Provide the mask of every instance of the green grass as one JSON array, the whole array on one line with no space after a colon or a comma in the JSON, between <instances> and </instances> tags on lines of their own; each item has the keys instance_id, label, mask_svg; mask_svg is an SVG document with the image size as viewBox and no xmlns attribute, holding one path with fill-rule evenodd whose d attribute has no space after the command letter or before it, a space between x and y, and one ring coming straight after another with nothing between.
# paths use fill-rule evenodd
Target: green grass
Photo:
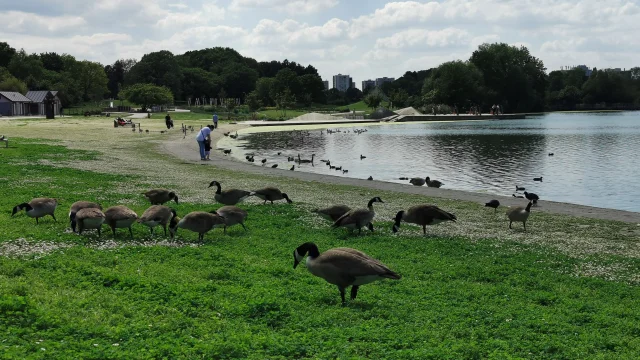
<instances>
[{"instance_id":1,"label":"green grass","mask_svg":"<svg viewBox=\"0 0 640 360\"><path fill-rule=\"evenodd\" d=\"M0 150L0 178L11 190L0 197L0 253L17 244L20 256L0 257L0 358L78 358L99 359L122 358L249 358L253 359L330 358L449 358L453 359L508 358L637 358L640 353L640 288L627 282L576 276L574 270L588 264L599 266L623 263L630 273L639 273L640 261L612 256L570 257L550 248L496 239L471 239L464 236L422 237L416 227L403 225L400 237L390 234L391 221L377 221L374 235L351 236L345 231L332 229L309 214L304 204L240 205L249 212L247 233L240 227L230 228L227 236L215 229L199 244L196 234L180 230L175 244L159 234L152 240L146 227L134 226L134 243L122 229L114 242L106 226L101 239L95 234L79 236L69 232L66 216L70 204L78 199L96 200L107 206L123 203L140 213L148 206L139 192L148 185L142 177L76 170L66 166L78 161L100 161L100 153L68 149L56 143L15 138L12 147ZM316 242L321 250L342 246L355 247L379 259L404 276L400 281L383 281L361 287L358 299L341 307L337 289L309 273L303 266L293 271L292 249L306 241ZM11 207L37 196L53 196L60 199L57 224L48 217L38 225L23 213L10 219ZM205 202L172 204L181 216L192 210L211 210L220 206ZM173 188L179 184L153 184Z\"/></svg>"}]
</instances>

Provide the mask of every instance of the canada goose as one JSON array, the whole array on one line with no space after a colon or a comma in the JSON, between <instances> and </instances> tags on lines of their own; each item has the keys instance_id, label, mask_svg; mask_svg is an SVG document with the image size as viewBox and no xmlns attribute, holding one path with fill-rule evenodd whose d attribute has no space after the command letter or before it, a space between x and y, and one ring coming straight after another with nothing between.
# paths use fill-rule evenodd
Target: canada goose
<instances>
[{"instance_id":1,"label":"canada goose","mask_svg":"<svg viewBox=\"0 0 640 360\"><path fill-rule=\"evenodd\" d=\"M28 203L23 203L16 206L13 209L11 217L13 217L18 211L24 210L28 217L35 218L38 225L39 219L49 214L57 222L54 213L58 204L56 199L50 198L34 198Z\"/></svg>"},{"instance_id":2,"label":"canada goose","mask_svg":"<svg viewBox=\"0 0 640 360\"><path fill-rule=\"evenodd\" d=\"M336 166L330 166L331 171L332 170L336 168Z\"/></svg>"},{"instance_id":3,"label":"canada goose","mask_svg":"<svg viewBox=\"0 0 640 360\"><path fill-rule=\"evenodd\" d=\"M361 235L361 227L367 226L373 232L373 226L372 221L375 216L375 212L373 207L373 203L377 202L384 203L380 197L374 197L368 202L367 209L355 209L348 212L336 220L334 224L333 223L333 228L344 227L352 230L357 229Z\"/></svg>"},{"instance_id":4,"label":"canada goose","mask_svg":"<svg viewBox=\"0 0 640 360\"><path fill-rule=\"evenodd\" d=\"M277 152L277 155L280 156L281 154L281 152Z\"/></svg>"},{"instance_id":5,"label":"canada goose","mask_svg":"<svg viewBox=\"0 0 640 360\"><path fill-rule=\"evenodd\" d=\"M148 135L149 131L147 128L145 131Z\"/></svg>"},{"instance_id":6,"label":"canada goose","mask_svg":"<svg viewBox=\"0 0 640 360\"><path fill-rule=\"evenodd\" d=\"M373 179L372 175L371 177L370 175L367 180L372 181Z\"/></svg>"},{"instance_id":7,"label":"canada goose","mask_svg":"<svg viewBox=\"0 0 640 360\"><path fill-rule=\"evenodd\" d=\"M198 238L200 241L204 240L204 235L215 227L224 227L225 225L224 219L220 215L199 211L188 213L184 218L174 217L171 220L169 228L172 240L174 238L178 228L186 229L200 234Z\"/></svg>"},{"instance_id":8,"label":"canada goose","mask_svg":"<svg viewBox=\"0 0 640 360\"><path fill-rule=\"evenodd\" d=\"M345 169L341 171L343 172L343 174L349 173L347 172L350 170Z\"/></svg>"},{"instance_id":9,"label":"canada goose","mask_svg":"<svg viewBox=\"0 0 640 360\"><path fill-rule=\"evenodd\" d=\"M163 228L165 236L167 235L167 226L172 218L178 215L175 210L163 205L153 205L147 209L138 220L138 222L149 227L152 236L153 236L153 228L161 224Z\"/></svg>"},{"instance_id":10,"label":"canada goose","mask_svg":"<svg viewBox=\"0 0 640 360\"><path fill-rule=\"evenodd\" d=\"M278 166L278 164L275 164L270 167L272 168L277 168Z\"/></svg>"},{"instance_id":11,"label":"canada goose","mask_svg":"<svg viewBox=\"0 0 640 360\"><path fill-rule=\"evenodd\" d=\"M229 135L229 137L233 139L237 139L238 137L238 135L237 130L235 134L236 135Z\"/></svg>"},{"instance_id":12,"label":"canada goose","mask_svg":"<svg viewBox=\"0 0 640 360\"><path fill-rule=\"evenodd\" d=\"M409 180L409 178L405 177L400 177L399 180Z\"/></svg>"},{"instance_id":13,"label":"canada goose","mask_svg":"<svg viewBox=\"0 0 640 360\"><path fill-rule=\"evenodd\" d=\"M291 165L293 166L288 170L293 171L295 170L295 165Z\"/></svg>"},{"instance_id":14,"label":"canada goose","mask_svg":"<svg viewBox=\"0 0 640 360\"><path fill-rule=\"evenodd\" d=\"M520 187L516 185L516 191L524 191L527 189L524 187Z\"/></svg>"},{"instance_id":15,"label":"canada goose","mask_svg":"<svg viewBox=\"0 0 640 360\"><path fill-rule=\"evenodd\" d=\"M223 133L224 136L227 137L230 135L230 132L227 132Z\"/></svg>"},{"instance_id":16,"label":"canada goose","mask_svg":"<svg viewBox=\"0 0 640 360\"><path fill-rule=\"evenodd\" d=\"M417 186L421 186L425 185L426 181L426 179L420 178L411 178L409 181L412 185Z\"/></svg>"},{"instance_id":17,"label":"canada goose","mask_svg":"<svg viewBox=\"0 0 640 360\"><path fill-rule=\"evenodd\" d=\"M95 208L101 210L102 210L102 207L98 204L93 202L85 201L78 201L74 203L71 206L69 214L69 218L73 232L76 232L76 223L77 225L76 216L78 211L85 208Z\"/></svg>"},{"instance_id":18,"label":"canada goose","mask_svg":"<svg viewBox=\"0 0 640 360\"><path fill-rule=\"evenodd\" d=\"M509 229L512 229L512 224L515 220L515 222L522 222L526 232L526 222L530 214L531 207L533 203L530 201L526 207L521 207L509 208L506 213L507 216L510 222L509 225Z\"/></svg>"},{"instance_id":19,"label":"canada goose","mask_svg":"<svg viewBox=\"0 0 640 360\"><path fill-rule=\"evenodd\" d=\"M541 182L543 181L543 177L536 177L538 178L533 178L533 181L537 181Z\"/></svg>"},{"instance_id":20,"label":"canada goose","mask_svg":"<svg viewBox=\"0 0 640 360\"><path fill-rule=\"evenodd\" d=\"M363 156L361 153L360 157L361 161L363 159L366 159L366 156Z\"/></svg>"},{"instance_id":21,"label":"canada goose","mask_svg":"<svg viewBox=\"0 0 640 360\"><path fill-rule=\"evenodd\" d=\"M274 201L285 199L288 203L292 203L287 194L282 192L278 189L274 187L267 187L262 189L254 191L254 195L258 197L263 200L265 205L268 200L273 204Z\"/></svg>"},{"instance_id":22,"label":"canada goose","mask_svg":"<svg viewBox=\"0 0 640 360\"><path fill-rule=\"evenodd\" d=\"M75 215L74 221L78 223L78 233L81 234L84 230L93 229L97 229L98 235L99 237L101 234L101 228L105 220L105 215L100 208L90 207L86 207L77 211Z\"/></svg>"},{"instance_id":23,"label":"canada goose","mask_svg":"<svg viewBox=\"0 0 640 360\"><path fill-rule=\"evenodd\" d=\"M549 153L548 156L554 156L554 153Z\"/></svg>"},{"instance_id":24,"label":"canada goose","mask_svg":"<svg viewBox=\"0 0 640 360\"><path fill-rule=\"evenodd\" d=\"M525 191L524 194L526 199L527 199L533 202L533 204L537 204L538 199L539 201L539 197L537 194L533 193L529 193Z\"/></svg>"},{"instance_id":25,"label":"canada goose","mask_svg":"<svg viewBox=\"0 0 640 360\"><path fill-rule=\"evenodd\" d=\"M313 242L308 242L295 249L293 253L294 259L294 270L307 254L306 266L309 271L314 275L322 278L329 283L338 286L343 305L345 302L345 291L348 286L352 286L351 291L351 300L355 299L360 286L379 280L386 278L395 280L399 280L401 276L388 268L386 265L364 253L351 248L336 248L328 250L321 254L317 246Z\"/></svg>"},{"instance_id":26,"label":"canada goose","mask_svg":"<svg viewBox=\"0 0 640 360\"><path fill-rule=\"evenodd\" d=\"M221 192L221 184L217 181L213 180L208 187L216 186L217 188L216 192L214 196L215 200L220 203L226 205L235 205L240 202L244 200L248 197L253 195L251 192L237 189L229 189Z\"/></svg>"},{"instance_id":27,"label":"canada goose","mask_svg":"<svg viewBox=\"0 0 640 360\"><path fill-rule=\"evenodd\" d=\"M164 189L152 189L142 194L150 201L151 205L161 205L172 200L178 205L178 196L172 191Z\"/></svg>"},{"instance_id":28,"label":"canada goose","mask_svg":"<svg viewBox=\"0 0 640 360\"><path fill-rule=\"evenodd\" d=\"M434 205L418 205L410 208L406 211L400 211L396 214L395 223L392 228L392 230L395 234L399 230L401 221L421 225L423 229L423 234L426 234L426 225L434 225L446 221L451 221L455 222L457 220L456 216L441 209Z\"/></svg>"},{"instance_id":29,"label":"canada goose","mask_svg":"<svg viewBox=\"0 0 640 360\"><path fill-rule=\"evenodd\" d=\"M494 208L494 212L496 212L498 207L500 206L500 202L497 200L490 200L489 202L485 203L485 207L489 207Z\"/></svg>"},{"instance_id":30,"label":"canada goose","mask_svg":"<svg viewBox=\"0 0 640 360\"><path fill-rule=\"evenodd\" d=\"M135 132L136 130L134 126L132 129L132 132Z\"/></svg>"},{"instance_id":31,"label":"canada goose","mask_svg":"<svg viewBox=\"0 0 640 360\"><path fill-rule=\"evenodd\" d=\"M105 223L111 227L113 233L114 239L116 236L116 228L128 228L130 232L130 236L133 238L132 230L131 225L136 221L138 217L136 213L132 210L125 206L120 205L118 206L114 206L109 208L104 212L105 216Z\"/></svg>"},{"instance_id":32,"label":"canada goose","mask_svg":"<svg viewBox=\"0 0 640 360\"><path fill-rule=\"evenodd\" d=\"M232 150L230 149L223 149L223 153L226 155L227 155L231 154Z\"/></svg>"},{"instance_id":33,"label":"canada goose","mask_svg":"<svg viewBox=\"0 0 640 360\"><path fill-rule=\"evenodd\" d=\"M224 229L224 233L226 233L226 228L235 225L239 224L246 230L244 223L248 215L247 211L244 210L235 206L224 206L213 212L210 212L216 214L223 218L225 224Z\"/></svg>"},{"instance_id":34,"label":"canada goose","mask_svg":"<svg viewBox=\"0 0 640 360\"><path fill-rule=\"evenodd\" d=\"M341 171L342 170L342 166L338 167L336 167L335 170L337 171Z\"/></svg>"},{"instance_id":35,"label":"canada goose","mask_svg":"<svg viewBox=\"0 0 640 360\"><path fill-rule=\"evenodd\" d=\"M315 154L312 154L312 156L310 160L308 159L301 159L300 154L298 154L298 163L313 163L314 161Z\"/></svg>"},{"instance_id":36,"label":"canada goose","mask_svg":"<svg viewBox=\"0 0 640 360\"><path fill-rule=\"evenodd\" d=\"M437 180L430 180L430 177L426 177L426 183L428 187L440 188L441 186L445 185L445 184Z\"/></svg>"},{"instance_id":37,"label":"canada goose","mask_svg":"<svg viewBox=\"0 0 640 360\"><path fill-rule=\"evenodd\" d=\"M267 160L266 158L262 160L261 161L261 162L263 165L266 164Z\"/></svg>"},{"instance_id":38,"label":"canada goose","mask_svg":"<svg viewBox=\"0 0 640 360\"><path fill-rule=\"evenodd\" d=\"M524 199L524 196L512 194L513 197L516 198L520 198Z\"/></svg>"},{"instance_id":39,"label":"canada goose","mask_svg":"<svg viewBox=\"0 0 640 360\"><path fill-rule=\"evenodd\" d=\"M337 221L338 219L351 210L351 208L345 205L334 205L327 208L314 210L312 211L318 214L324 218L333 222Z\"/></svg>"}]
</instances>

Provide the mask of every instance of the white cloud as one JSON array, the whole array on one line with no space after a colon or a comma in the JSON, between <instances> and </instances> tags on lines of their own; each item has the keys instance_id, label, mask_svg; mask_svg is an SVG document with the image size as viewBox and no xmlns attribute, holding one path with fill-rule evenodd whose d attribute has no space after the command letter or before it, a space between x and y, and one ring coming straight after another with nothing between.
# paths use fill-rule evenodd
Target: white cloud
<instances>
[{"instance_id":1,"label":"white cloud","mask_svg":"<svg viewBox=\"0 0 640 360\"><path fill-rule=\"evenodd\" d=\"M345 36L348 28L348 22L335 18L320 26L312 26L289 19L281 22L270 20L261 20L252 31L249 43L254 46L266 46L273 45L283 48L287 48L291 46L302 46L307 47L321 43L339 39Z\"/></svg>"},{"instance_id":2,"label":"white cloud","mask_svg":"<svg viewBox=\"0 0 640 360\"><path fill-rule=\"evenodd\" d=\"M310 14L320 12L334 7L338 4L338 0L232 0L228 8L233 11L239 11L261 9L272 9L280 12L284 11L290 14Z\"/></svg>"},{"instance_id":3,"label":"white cloud","mask_svg":"<svg viewBox=\"0 0 640 360\"><path fill-rule=\"evenodd\" d=\"M380 49L413 49L418 48L422 49L426 48L459 46L468 44L470 40L470 34L465 30L454 28L446 28L441 30L411 29L396 33L391 36L378 39L375 46Z\"/></svg>"},{"instance_id":4,"label":"white cloud","mask_svg":"<svg viewBox=\"0 0 640 360\"><path fill-rule=\"evenodd\" d=\"M0 31L4 31L20 33L24 33L30 31L42 31L55 32L79 27L86 24L85 19L79 16L46 16L17 11L0 12Z\"/></svg>"}]
</instances>

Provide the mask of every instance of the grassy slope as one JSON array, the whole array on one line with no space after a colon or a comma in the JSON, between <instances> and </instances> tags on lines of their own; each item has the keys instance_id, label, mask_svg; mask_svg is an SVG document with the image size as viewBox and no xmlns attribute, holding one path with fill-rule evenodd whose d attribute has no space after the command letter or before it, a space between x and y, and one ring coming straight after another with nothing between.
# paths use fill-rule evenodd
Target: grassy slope
<instances>
[{"instance_id":1,"label":"grassy slope","mask_svg":"<svg viewBox=\"0 0 640 360\"><path fill-rule=\"evenodd\" d=\"M77 199L99 200L107 206L123 202L140 213L147 207L138 190L149 185L147 177L91 172L65 167L100 156L97 152L71 151L57 145L35 145L33 140L14 139L15 148L1 149L1 177L13 190L0 199L0 246L14 244L16 239L26 238L24 248L80 245L48 254L0 260L0 353L5 357L75 358L156 357L298 358L303 357L451 358L524 357L586 358L597 357L634 358L640 351L640 309L635 306L639 288L622 281L607 281L603 272L594 278L576 276L576 268L623 266L634 280L640 266L637 260L612 256L570 257L548 247L486 237L479 239L459 235L422 238L417 228L403 225L402 236L392 236L384 216L374 236L351 237L341 230L333 231L310 215L303 204L264 206L251 202L243 205L249 212L248 233L237 227L224 236L219 229L208 235L203 245L196 242L197 234L180 231L177 247L160 246L149 239L148 230L138 226L133 230L137 243L131 243L122 229L115 243L107 232L101 239L71 235L64 219L69 205ZM301 268L292 270L292 249L304 241L315 241L322 250L338 246L353 246L378 258L403 275L403 279L363 286L357 301L340 308L337 290ZM39 227L23 214L10 220L11 207L34 196L55 196L63 202L57 213L59 224L47 219ZM548 237L567 231L568 221L537 213L535 226ZM192 210L209 210L217 207L196 198L174 206L181 215ZM627 241L617 235L621 226L608 222L594 222L614 230L601 238L602 243ZM154 185L181 188L174 181ZM444 231L452 226L441 225L432 232ZM459 211L476 205L462 204ZM407 201L394 197L386 202ZM364 193L356 189L341 189L350 192ZM221 171L216 176L230 176Z\"/></svg>"},{"instance_id":2,"label":"grassy slope","mask_svg":"<svg viewBox=\"0 0 640 360\"><path fill-rule=\"evenodd\" d=\"M355 103L342 107L342 109L347 109L347 108L351 111L364 111L367 113L371 113L372 109L362 101ZM383 102L382 102L381 106L383 106L387 107L389 103Z\"/></svg>"}]
</instances>

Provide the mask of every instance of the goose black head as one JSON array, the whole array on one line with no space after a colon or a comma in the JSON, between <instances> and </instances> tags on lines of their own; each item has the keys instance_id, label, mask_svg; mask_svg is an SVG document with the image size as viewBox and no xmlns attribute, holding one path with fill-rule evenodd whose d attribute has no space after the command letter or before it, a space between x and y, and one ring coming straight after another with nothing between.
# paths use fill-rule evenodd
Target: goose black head
<instances>
[{"instance_id":1,"label":"goose black head","mask_svg":"<svg viewBox=\"0 0 640 360\"><path fill-rule=\"evenodd\" d=\"M178 200L179 200L177 195L173 192L170 192L168 196L174 200L176 204L178 204Z\"/></svg>"},{"instance_id":2,"label":"goose black head","mask_svg":"<svg viewBox=\"0 0 640 360\"><path fill-rule=\"evenodd\" d=\"M395 222L392 228L393 233L397 233L399 230L401 221L405 213L405 211L400 211L396 214L395 218Z\"/></svg>"},{"instance_id":3,"label":"goose black head","mask_svg":"<svg viewBox=\"0 0 640 360\"><path fill-rule=\"evenodd\" d=\"M13 217L15 214L24 209L24 210L28 211L32 208L31 207L28 203L23 203L18 205L13 208L11 217Z\"/></svg>"},{"instance_id":4,"label":"goose black head","mask_svg":"<svg viewBox=\"0 0 640 360\"><path fill-rule=\"evenodd\" d=\"M308 242L301 245L293 251L294 261L293 269L295 269L307 254L312 258L319 256L319 251L315 243L311 242Z\"/></svg>"},{"instance_id":5,"label":"goose black head","mask_svg":"<svg viewBox=\"0 0 640 360\"><path fill-rule=\"evenodd\" d=\"M376 202L384 203L384 201L379 197L375 197L371 199L368 204L369 207L372 206L373 203Z\"/></svg>"},{"instance_id":6,"label":"goose black head","mask_svg":"<svg viewBox=\"0 0 640 360\"><path fill-rule=\"evenodd\" d=\"M286 198L287 203L291 203L293 202L288 196L286 193L282 193L282 196L285 200Z\"/></svg>"},{"instance_id":7,"label":"goose black head","mask_svg":"<svg viewBox=\"0 0 640 360\"><path fill-rule=\"evenodd\" d=\"M211 181L209 185L209 187L218 186L219 184L218 182L214 180L215 181Z\"/></svg>"}]
</instances>

